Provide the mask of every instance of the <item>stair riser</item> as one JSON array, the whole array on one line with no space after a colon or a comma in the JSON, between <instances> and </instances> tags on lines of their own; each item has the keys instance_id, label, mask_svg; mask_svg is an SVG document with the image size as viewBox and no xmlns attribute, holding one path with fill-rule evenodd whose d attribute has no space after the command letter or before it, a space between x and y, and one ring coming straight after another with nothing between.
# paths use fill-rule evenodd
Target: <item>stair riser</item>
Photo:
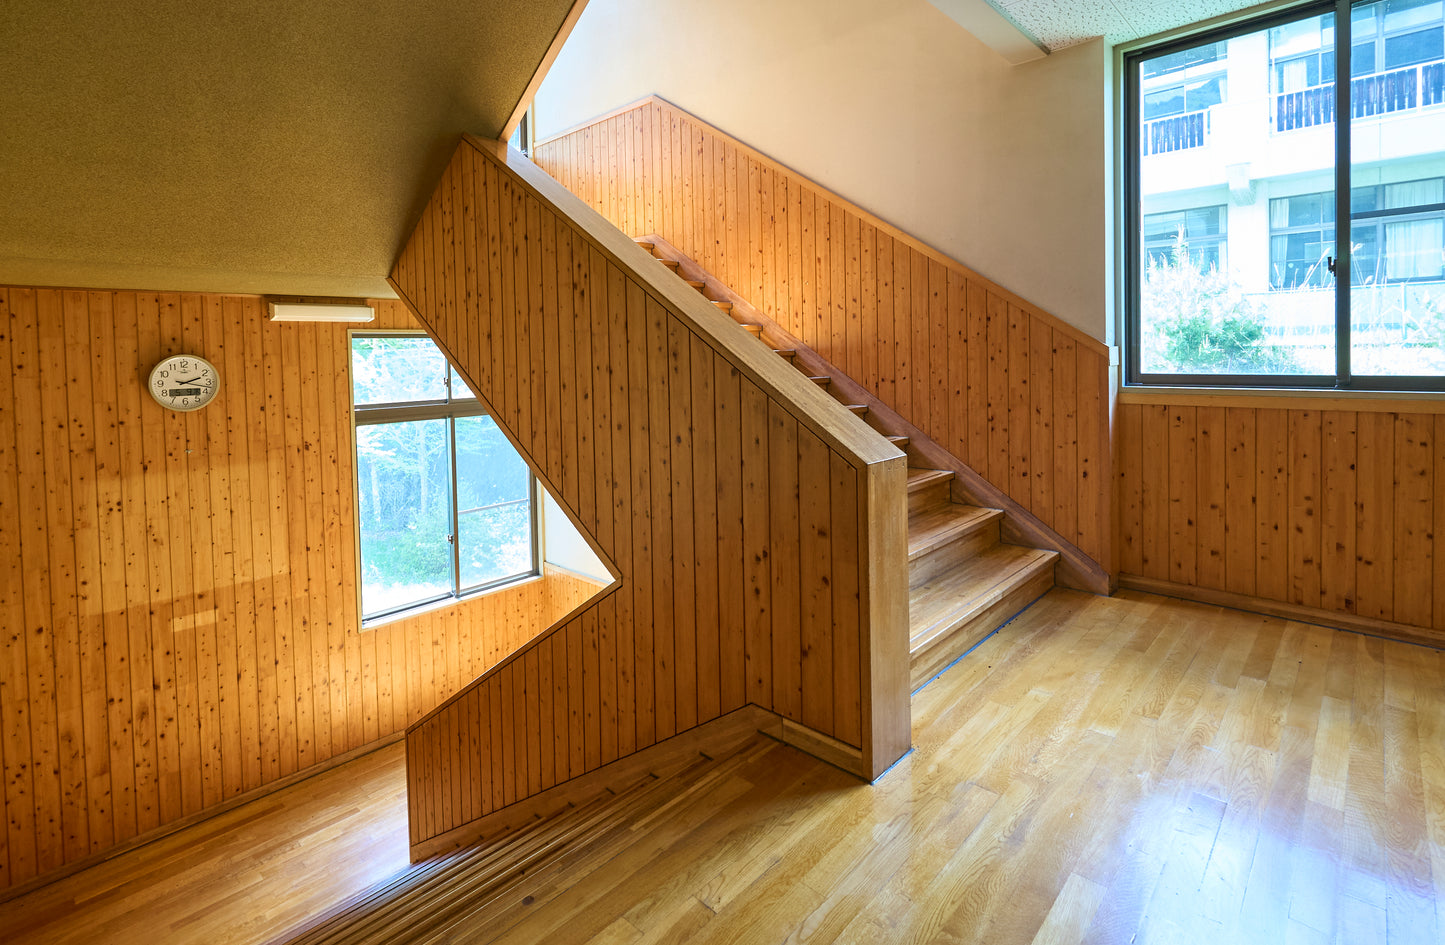
<instances>
[{"instance_id":1,"label":"stair riser","mask_svg":"<svg viewBox=\"0 0 1445 945\"><path fill-rule=\"evenodd\" d=\"M999 520L995 519L981 525L977 530L960 536L953 541L912 559L909 564L910 589L914 589L932 580L944 571L951 568L999 543L1000 539Z\"/></svg>"},{"instance_id":2,"label":"stair riser","mask_svg":"<svg viewBox=\"0 0 1445 945\"><path fill-rule=\"evenodd\" d=\"M908 513L913 514L949 502L951 490L951 480L945 480L910 493L908 499Z\"/></svg>"},{"instance_id":3,"label":"stair riser","mask_svg":"<svg viewBox=\"0 0 1445 945\"><path fill-rule=\"evenodd\" d=\"M1033 574L1002 597L997 602L949 633L930 641L927 645L910 655L910 688L914 690L986 637L1004 621L1009 619L1054 587L1054 568L1050 566Z\"/></svg>"}]
</instances>

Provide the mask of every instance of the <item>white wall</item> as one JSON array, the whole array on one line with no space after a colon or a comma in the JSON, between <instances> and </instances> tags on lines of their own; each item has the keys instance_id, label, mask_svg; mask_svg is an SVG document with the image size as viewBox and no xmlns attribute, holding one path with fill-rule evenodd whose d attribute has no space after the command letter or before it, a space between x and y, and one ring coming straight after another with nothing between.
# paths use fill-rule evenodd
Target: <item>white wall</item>
<instances>
[{"instance_id":1,"label":"white wall","mask_svg":"<svg viewBox=\"0 0 1445 945\"><path fill-rule=\"evenodd\" d=\"M653 92L708 121L1100 339L1108 338L1108 198L1107 51L1101 39L1013 67L925 0L591 0L534 101L539 141Z\"/></svg>"},{"instance_id":2,"label":"white wall","mask_svg":"<svg viewBox=\"0 0 1445 945\"><path fill-rule=\"evenodd\" d=\"M544 487L542 512L543 554L546 562L586 576L604 583L611 583L612 577L557 502Z\"/></svg>"}]
</instances>

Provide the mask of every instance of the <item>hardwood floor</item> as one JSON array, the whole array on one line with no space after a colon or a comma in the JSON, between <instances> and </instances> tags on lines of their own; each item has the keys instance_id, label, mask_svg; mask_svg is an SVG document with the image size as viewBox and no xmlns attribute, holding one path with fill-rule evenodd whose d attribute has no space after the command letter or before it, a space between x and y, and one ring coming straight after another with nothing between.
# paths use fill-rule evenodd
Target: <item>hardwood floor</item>
<instances>
[{"instance_id":1,"label":"hardwood floor","mask_svg":"<svg viewBox=\"0 0 1445 945\"><path fill-rule=\"evenodd\" d=\"M524 875L471 909L450 897L453 918L429 940L461 942L1140 942L1432 943L1442 941L1438 905L1445 900L1445 662L1440 651L1130 592L1110 600L1056 589L914 696L915 749L871 788L782 744L763 742L692 772L671 791L615 798L617 812L554 859L533 859ZM306 916L405 868L401 755L393 747L0 907L0 937L6 942L254 942L285 934Z\"/></svg>"}]
</instances>

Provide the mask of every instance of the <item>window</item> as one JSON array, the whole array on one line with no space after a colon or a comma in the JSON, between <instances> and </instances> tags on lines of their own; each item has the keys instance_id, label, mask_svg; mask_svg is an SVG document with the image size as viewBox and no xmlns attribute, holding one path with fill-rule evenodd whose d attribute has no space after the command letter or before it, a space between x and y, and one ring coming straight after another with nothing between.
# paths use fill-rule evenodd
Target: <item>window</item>
<instances>
[{"instance_id":1,"label":"window","mask_svg":"<svg viewBox=\"0 0 1445 945\"><path fill-rule=\"evenodd\" d=\"M1396 389L1445 389L1445 0L1379 0L1367 3L1323 3L1126 55L1127 223L1126 377L1128 382Z\"/></svg>"},{"instance_id":2,"label":"window","mask_svg":"<svg viewBox=\"0 0 1445 945\"><path fill-rule=\"evenodd\" d=\"M1147 214L1143 220L1143 235L1147 266L1163 266L1172 264L1184 255L1197 270L1221 269L1224 261L1225 243L1226 206L1220 205L1193 209Z\"/></svg>"},{"instance_id":3,"label":"window","mask_svg":"<svg viewBox=\"0 0 1445 945\"><path fill-rule=\"evenodd\" d=\"M412 333L353 333L350 343L356 432L358 523L361 553L362 619L381 617L418 605L472 593L538 571L533 477L528 467L429 337Z\"/></svg>"}]
</instances>

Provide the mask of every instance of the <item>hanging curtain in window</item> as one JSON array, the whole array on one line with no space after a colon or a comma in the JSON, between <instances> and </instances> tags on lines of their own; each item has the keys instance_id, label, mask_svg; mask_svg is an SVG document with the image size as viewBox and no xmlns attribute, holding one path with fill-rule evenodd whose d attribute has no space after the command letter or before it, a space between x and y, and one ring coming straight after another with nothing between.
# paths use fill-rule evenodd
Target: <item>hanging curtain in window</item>
<instances>
[{"instance_id":1,"label":"hanging curtain in window","mask_svg":"<svg viewBox=\"0 0 1445 945\"><path fill-rule=\"evenodd\" d=\"M1445 245L1442 241L1445 231L1440 219L1416 220L1386 224L1386 278L1391 281L1408 279L1439 278L1442 274L1442 249Z\"/></svg>"},{"instance_id":2,"label":"hanging curtain in window","mask_svg":"<svg viewBox=\"0 0 1445 945\"><path fill-rule=\"evenodd\" d=\"M1300 91L1310 86L1309 79L1308 60L1301 59L1278 63L1281 87L1279 92L1286 93Z\"/></svg>"}]
</instances>

